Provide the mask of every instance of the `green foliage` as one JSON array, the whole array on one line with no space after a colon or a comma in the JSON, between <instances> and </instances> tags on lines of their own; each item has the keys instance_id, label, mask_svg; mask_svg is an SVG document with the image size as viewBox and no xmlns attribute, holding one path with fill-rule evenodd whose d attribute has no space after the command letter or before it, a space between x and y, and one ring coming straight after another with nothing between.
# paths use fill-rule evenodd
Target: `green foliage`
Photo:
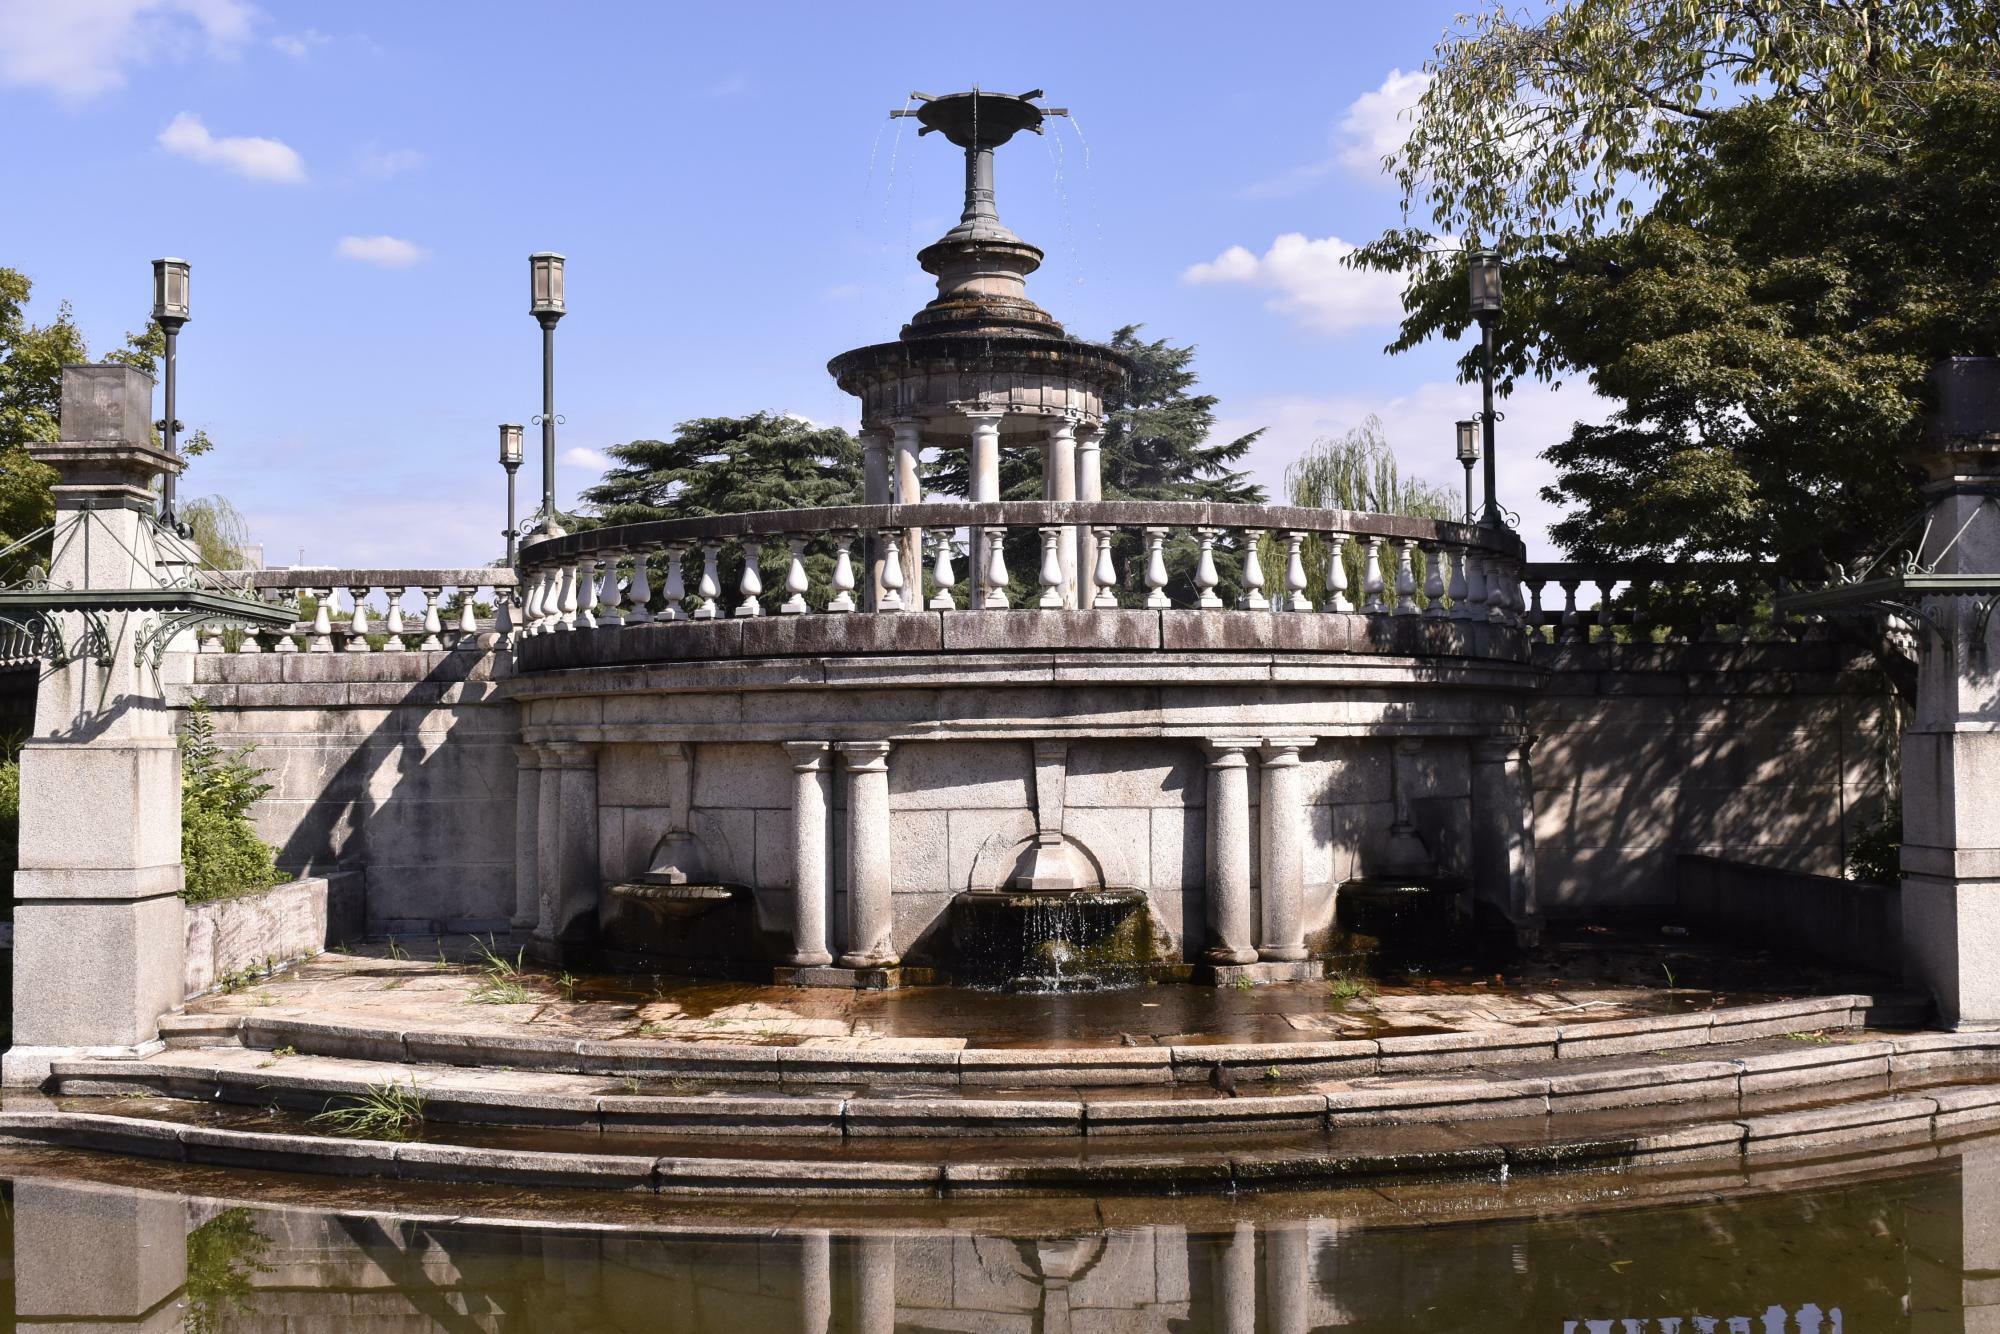
<instances>
[{"instance_id":1,"label":"green foliage","mask_svg":"<svg viewBox=\"0 0 2000 1334\"><path fill-rule=\"evenodd\" d=\"M1575 558L1777 559L1812 575L1880 551L1918 505L1898 450L1914 438L1923 407L1923 372L1938 356L2000 352L2000 288L1991 263L2000 103L1990 4L1778 4L1771 0L1575 0L1531 22L1494 10L1441 43L1408 146L1395 162L1409 207L1429 209L1429 225L1395 229L1360 251L1357 263L1409 275L1397 350L1467 332L1463 248L1438 236L1485 237L1507 253L1509 290L1496 348L1503 381L1583 373L1619 410L1547 450L1559 477L1544 497L1571 508L1553 536ZM1469 346L1460 372L1474 374L1478 349Z\"/></svg>"},{"instance_id":2,"label":"green foliage","mask_svg":"<svg viewBox=\"0 0 2000 1334\"><path fill-rule=\"evenodd\" d=\"M184 714L180 739L182 766L182 853L185 870L183 898L192 904L236 897L271 887L287 878L275 866L276 850L258 837L248 818L248 811L271 787L259 780L266 771L245 762L254 746L225 752L215 741L213 721L206 704L196 699Z\"/></svg>"},{"instance_id":3,"label":"green foliage","mask_svg":"<svg viewBox=\"0 0 2000 1334\"><path fill-rule=\"evenodd\" d=\"M208 565L218 569L241 569L251 534L247 521L224 496L213 495L182 500L177 505L178 518L190 529L192 540Z\"/></svg>"},{"instance_id":4,"label":"green foliage","mask_svg":"<svg viewBox=\"0 0 2000 1334\"><path fill-rule=\"evenodd\" d=\"M468 1003L500 1005L531 1003L538 998L523 982L521 976L523 952L519 950L511 959L498 951L496 939L490 937L484 941L474 938L473 949L482 978L467 999Z\"/></svg>"},{"instance_id":5,"label":"green foliage","mask_svg":"<svg viewBox=\"0 0 2000 1334\"><path fill-rule=\"evenodd\" d=\"M10 918L12 914L14 877L19 864L20 786L20 767L18 757L11 755L0 763L0 908Z\"/></svg>"},{"instance_id":6,"label":"green foliage","mask_svg":"<svg viewBox=\"0 0 2000 1334\"><path fill-rule=\"evenodd\" d=\"M1881 819L1861 829L1854 837L1848 849L1848 879L1896 887L1901 881L1900 855L1903 819L1901 797L1895 797L1890 801Z\"/></svg>"},{"instance_id":7,"label":"green foliage","mask_svg":"<svg viewBox=\"0 0 2000 1334\"><path fill-rule=\"evenodd\" d=\"M404 1141L416 1138L425 1120L425 1099L412 1080L406 1087L391 1083L372 1087L339 1105L331 1104L310 1118L310 1122L343 1137Z\"/></svg>"},{"instance_id":8,"label":"green foliage","mask_svg":"<svg viewBox=\"0 0 2000 1334\"><path fill-rule=\"evenodd\" d=\"M1378 417L1372 414L1341 436L1319 438L1285 470L1285 487L1292 505L1311 508L1340 509L1443 520L1460 520L1463 501L1423 479L1402 477L1397 458ZM1315 607L1325 605L1328 553L1325 542L1309 535L1300 551L1307 578L1306 595ZM1288 553L1275 535L1266 533L1258 548L1268 596L1280 588ZM1357 544L1351 544L1345 558L1351 599L1358 601L1365 557ZM1422 552L1416 554L1416 571L1420 588L1425 568Z\"/></svg>"},{"instance_id":9,"label":"green foliage","mask_svg":"<svg viewBox=\"0 0 2000 1334\"><path fill-rule=\"evenodd\" d=\"M255 1227L253 1214L248 1208L234 1207L223 1211L189 1232L186 1238L186 1277L183 1292L186 1311L182 1328L189 1334L214 1334L235 1324L231 1313L250 1313L253 1275L270 1273L272 1268L263 1262L272 1242Z\"/></svg>"}]
</instances>

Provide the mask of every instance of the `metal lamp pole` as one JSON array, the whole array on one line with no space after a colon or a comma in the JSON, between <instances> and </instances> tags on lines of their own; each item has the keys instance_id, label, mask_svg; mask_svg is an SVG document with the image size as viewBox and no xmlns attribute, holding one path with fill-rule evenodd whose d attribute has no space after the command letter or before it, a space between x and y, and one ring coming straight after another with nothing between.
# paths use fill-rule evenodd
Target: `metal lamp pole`
<instances>
[{"instance_id":1,"label":"metal lamp pole","mask_svg":"<svg viewBox=\"0 0 2000 1334\"><path fill-rule=\"evenodd\" d=\"M524 430L520 424L501 424L499 428L499 460L507 476L507 522L503 534L506 540L507 565L510 569L516 564L519 536L516 515L516 475L524 460Z\"/></svg>"},{"instance_id":2,"label":"metal lamp pole","mask_svg":"<svg viewBox=\"0 0 2000 1334\"><path fill-rule=\"evenodd\" d=\"M544 519L540 530L544 536L562 536L563 532L556 518L555 479L556 426L559 420L554 407L554 332L556 324L566 312L564 289L564 256L554 252L538 252L531 255L531 313L540 325L543 335L543 409L535 419L542 431L543 503Z\"/></svg>"},{"instance_id":3,"label":"metal lamp pole","mask_svg":"<svg viewBox=\"0 0 2000 1334\"><path fill-rule=\"evenodd\" d=\"M1472 254L1469 267L1470 309L1481 327L1483 351L1482 379L1483 405L1480 420L1483 430L1485 499L1479 522L1483 527L1504 528L1507 522L1496 500L1496 479L1495 414L1493 392L1496 324L1501 308L1502 287L1500 258L1494 251L1482 250Z\"/></svg>"},{"instance_id":4,"label":"metal lamp pole","mask_svg":"<svg viewBox=\"0 0 2000 1334\"><path fill-rule=\"evenodd\" d=\"M164 451L171 456L177 455L177 436L182 427L176 416L177 370L177 339L179 331L189 318L189 263L182 259L168 257L154 260L152 319L162 327L165 339L164 366L164 418L157 424L162 436ZM177 472L170 469L163 476L161 518L170 525L176 525Z\"/></svg>"},{"instance_id":5,"label":"metal lamp pole","mask_svg":"<svg viewBox=\"0 0 2000 1334\"><path fill-rule=\"evenodd\" d=\"M1465 471L1465 496L1464 521L1469 524L1475 521L1475 508L1473 484L1473 469L1482 456L1477 421L1472 419L1463 419L1456 422L1456 454Z\"/></svg>"}]
</instances>

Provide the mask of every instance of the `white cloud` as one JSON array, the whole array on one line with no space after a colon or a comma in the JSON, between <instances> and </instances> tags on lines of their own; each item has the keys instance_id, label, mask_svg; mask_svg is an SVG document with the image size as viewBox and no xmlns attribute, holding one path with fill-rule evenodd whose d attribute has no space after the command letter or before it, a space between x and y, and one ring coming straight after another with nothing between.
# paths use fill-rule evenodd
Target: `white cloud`
<instances>
[{"instance_id":1,"label":"white cloud","mask_svg":"<svg viewBox=\"0 0 2000 1334\"><path fill-rule=\"evenodd\" d=\"M1403 475L1420 477L1462 497L1465 477L1454 456L1455 420L1473 416L1479 409L1479 386L1443 380L1425 382L1401 393L1349 393L1329 396L1287 395L1245 401L1214 427L1214 439L1231 439L1261 427L1266 428L1245 463L1276 501L1284 496L1283 472L1316 439L1344 434L1372 413L1380 418ZM1549 446L1568 436L1574 421L1602 421L1615 406L1578 380L1560 389L1538 382L1524 383L1497 404L1504 417L1497 425L1497 497L1503 506L1517 513L1530 560L1551 560L1559 557L1548 537L1548 526L1563 515L1563 510L1540 499L1539 489L1555 479L1555 468L1539 456Z\"/></svg>"},{"instance_id":2,"label":"white cloud","mask_svg":"<svg viewBox=\"0 0 2000 1334\"><path fill-rule=\"evenodd\" d=\"M427 157L419 150L408 148L386 150L371 146L363 150L359 167L365 175L378 178L386 178L419 169L427 163Z\"/></svg>"},{"instance_id":3,"label":"white cloud","mask_svg":"<svg viewBox=\"0 0 2000 1334\"><path fill-rule=\"evenodd\" d=\"M1412 126L1415 108L1428 86L1431 76L1421 71L1408 72L1392 68L1380 86L1362 94L1349 104L1331 134L1331 151L1326 157L1248 186L1241 194L1256 199L1281 198L1298 193L1339 170L1366 181L1384 180L1383 158L1401 149Z\"/></svg>"},{"instance_id":4,"label":"white cloud","mask_svg":"<svg viewBox=\"0 0 2000 1334\"><path fill-rule=\"evenodd\" d=\"M1400 150L1411 129L1415 107L1429 85L1431 76L1420 71L1407 73L1393 68L1379 88L1361 95L1348 108L1336 132L1337 157L1343 167L1366 179L1381 175L1384 157Z\"/></svg>"},{"instance_id":5,"label":"white cloud","mask_svg":"<svg viewBox=\"0 0 2000 1334\"><path fill-rule=\"evenodd\" d=\"M363 236L348 235L339 239L334 252L340 258L384 268L405 268L413 266L428 257L428 251L412 242L387 235Z\"/></svg>"},{"instance_id":6,"label":"white cloud","mask_svg":"<svg viewBox=\"0 0 2000 1334\"><path fill-rule=\"evenodd\" d=\"M1232 246L1212 260L1190 266L1181 277L1189 284L1246 284L1275 291L1267 308L1291 316L1316 332L1339 333L1360 327L1393 323L1402 316L1401 281L1397 275L1353 268L1342 262L1356 247L1336 237L1310 239L1297 232L1279 236L1261 257L1242 246Z\"/></svg>"},{"instance_id":7,"label":"white cloud","mask_svg":"<svg viewBox=\"0 0 2000 1334\"><path fill-rule=\"evenodd\" d=\"M129 68L160 58L183 58L198 46L216 58L232 56L247 42L256 12L245 0L0 0L0 84L43 89L69 101L80 102L124 85Z\"/></svg>"},{"instance_id":8,"label":"white cloud","mask_svg":"<svg viewBox=\"0 0 2000 1334\"><path fill-rule=\"evenodd\" d=\"M181 112L158 136L157 143L169 152L203 163L220 166L252 180L289 184L304 183L306 176L303 160L297 152L281 141L262 137L215 137L193 113Z\"/></svg>"},{"instance_id":9,"label":"white cloud","mask_svg":"<svg viewBox=\"0 0 2000 1334\"><path fill-rule=\"evenodd\" d=\"M274 35L270 40L271 45L281 53L294 59L304 59L315 49L330 43L332 38L311 27L299 33Z\"/></svg>"},{"instance_id":10,"label":"white cloud","mask_svg":"<svg viewBox=\"0 0 2000 1334\"><path fill-rule=\"evenodd\" d=\"M612 466L610 460L600 452L586 447L576 446L563 451L559 458L560 463L566 466L578 468L585 468L601 472L607 470Z\"/></svg>"}]
</instances>

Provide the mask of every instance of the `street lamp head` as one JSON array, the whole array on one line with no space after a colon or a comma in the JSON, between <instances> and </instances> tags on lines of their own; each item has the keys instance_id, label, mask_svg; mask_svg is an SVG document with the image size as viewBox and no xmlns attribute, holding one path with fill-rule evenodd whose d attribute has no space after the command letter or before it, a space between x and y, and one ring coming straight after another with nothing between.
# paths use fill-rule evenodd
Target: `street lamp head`
<instances>
[{"instance_id":1,"label":"street lamp head","mask_svg":"<svg viewBox=\"0 0 2000 1334\"><path fill-rule=\"evenodd\" d=\"M524 462L524 427L518 424L500 424L499 429L499 460L502 466L510 471L519 467Z\"/></svg>"},{"instance_id":2,"label":"street lamp head","mask_svg":"<svg viewBox=\"0 0 2000 1334\"><path fill-rule=\"evenodd\" d=\"M153 300L151 314L153 320L170 330L176 330L189 319L189 264L186 260L170 257L153 260Z\"/></svg>"},{"instance_id":3,"label":"street lamp head","mask_svg":"<svg viewBox=\"0 0 2000 1334\"><path fill-rule=\"evenodd\" d=\"M1498 315L1502 304L1502 267L1499 255L1492 250L1480 250L1473 253L1469 262L1469 306L1471 314L1483 321Z\"/></svg>"},{"instance_id":4,"label":"street lamp head","mask_svg":"<svg viewBox=\"0 0 2000 1334\"><path fill-rule=\"evenodd\" d=\"M530 256L531 276L531 313L539 320L552 322L566 313L564 290L564 256L554 252L536 252Z\"/></svg>"},{"instance_id":5,"label":"street lamp head","mask_svg":"<svg viewBox=\"0 0 2000 1334\"><path fill-rule=\"evenodd\" d=\"M1456 452L1458 460L1463 464L1469 465L1478 461L1481 455L1481 451L1477 421L1470 419L1456 421Z\"/></svg>"}]
</instances>

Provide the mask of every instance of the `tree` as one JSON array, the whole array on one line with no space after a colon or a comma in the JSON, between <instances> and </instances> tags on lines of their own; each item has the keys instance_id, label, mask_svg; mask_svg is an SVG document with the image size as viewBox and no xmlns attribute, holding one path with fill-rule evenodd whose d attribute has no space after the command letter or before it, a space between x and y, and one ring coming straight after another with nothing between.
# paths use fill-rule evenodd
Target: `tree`
<instances>
[{"instance_id":1,"label":"tree","mask_svg":"<svg viewBox=\"0 0 2000 1334\"><path fill-rule=\"evenodd\" d=\"M744 417L701 418L680 423L670 440L643 439L611 446L605 451L618 463L581 496L602 522L618 524L647 520L857 504L861 498L859 443L841 427L824 427L781 413L760 412ZM822 603L829 587L833 562L831 542L821 537L807 545L809 598ZM780 543L766 541L758 567L766 589L781 587L790 554ZM734 588L741 569L740 556L733 567L723 566L725 590ZM698 575L698 558L690 553L689 575Z\"/></svg>"},{"instance_id":2,"label":"tree","mask_svg":"<svg viewBox=\"0 0 2000 1334\"><path fill-rule=\"evenodd\" d=\"M1339 509L1451 521L1462 519L1462 505L1451 493L1420 478L1402 478L1395 453L1377 416L1370 414L1360 425L1337 437L1321 437L1285 470L1285 487L1291 503L1301 507ZM1320 537L1308 536L1301 550L1308 583L1306 594L1314 606L1324 605L1328 549ZM1260 558L1266 577L1267 590L1276 586L1273 576L1283 570L1286 556L1274 535L1266 534L1260 546ZM1350 590L1361 588L1362 552L1351 547L1346 556ZM1420 551L1416 557L1421 584L1424 557Z\"/></svg>"},{"instance_id":3,"label":"tree","mask_svg":"<svg viewBox=\"0 0 2000 1334\"><path fill-rule=\"evenodd\" d=\"M1579 371L1620 407L1605 427L1581 426L1549 452L1561 475L1546 497L1574 507L1553 533L1575 557L1712 556L1843 562L1877 548L1913 513L1916 497L1896 456L1921 417L1921 372L1935 356L1994 350L1996 301L1983 269L1990 237L1994 7L1856 0L1784 5L1772 0L1574 0L1529 24L1495 8L1441 42L1405 148L1390 159L1410 209L1429 210L1429 224L1392 230L1357 254L1357 264L1406 273L1405 319L1391 350L1465 333L1464 252L1477 241L1498 246L1509 260L1509 298L1496 343L1503 387L1528 373L1550 380ZM1460 372L1474 375L1479 352L1469 347Z\"/></svg>"},{"instance_id":4,"label":"tree","mask_svg":"<svg viewBox=\"0 0 2000 1334\"><path fill-rule=\"evenodd\" d=\"M205 564L215 569L238 569L242 567L250 536L249 524L224 496L213 495L180 501L178 512Z\"/></svg>"},{"instance_id":5,"label":"tree","mask_svg":"<svg viewBox=\"0 0 2000 1334\"><path fill-rule=\"evenodd\" d=\"M1199 378L1192 366L1196 347L1171 345L1166 339L1142 341L1138 324L1117 329L1109 345L1133 359L1133 372L1126 389L1108 398L1099 454L1105 500L1188 501L1263 503L1265 490L1236 467L1262 433L1262 429L1222 442L1210 443L1216 417L1217 397L1193 392ZM1038 451L1004 451L1000 465L1003 500L1042 499L1042 463ZM1195 595L1192 576L1199 550L1192 534L1181 531L1168 544L1169 595L1185 606ZM1010 534L1006 560L1015 577L1014 601L1018 602L1030 583L1038 588L1039 536L1025 531ZM925 481L928 490L960 497L968 495L968 459L956 452L940 456L927 467ZM1114 546L1114 562L1123 573L1142 557L1142 535L1120 531ZM1226 546L1215 553L1226 596L1240 577L1240 554Z\"/></svg>"}]
</instances>

